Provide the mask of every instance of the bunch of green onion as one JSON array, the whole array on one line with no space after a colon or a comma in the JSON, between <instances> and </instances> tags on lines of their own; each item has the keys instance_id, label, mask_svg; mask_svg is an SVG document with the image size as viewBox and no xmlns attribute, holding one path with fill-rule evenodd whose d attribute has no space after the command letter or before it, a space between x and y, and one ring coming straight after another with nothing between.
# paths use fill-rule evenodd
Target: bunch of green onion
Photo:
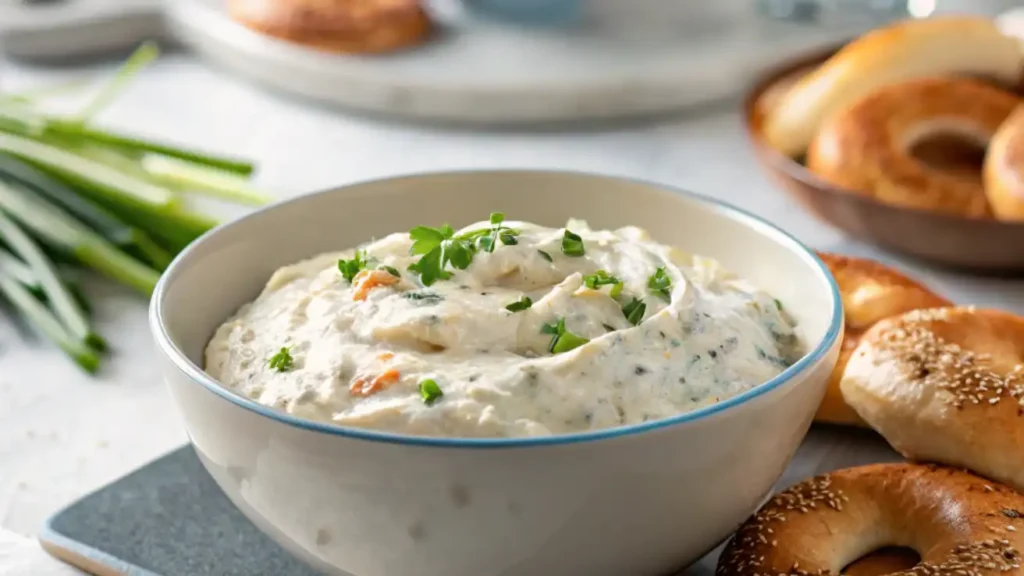
<instances>
[{"instance_id":1,"label":"bunch of green onion","mask_svg":"<svg viewBox=\"0 0 1024 576\"><path fill-rule=\"evenodd\" d=\"M158 56L157 46L147 43L138 48L82 112L73 116L58 116L41 112L37 104L46 94L0 95L0 302L55 343L89 373L97 371L107 344L91 325L90 308L78 284L81 269L86 267L149 296L170 260L190 242L217 224L215 220L184 207L181 198L184 193L199 193L241 203L262 204L270 200L247 183L255 167L247 162L154 142L95 128L89 120L112 100L133 76Z\"/></svg>"}]
</instances>

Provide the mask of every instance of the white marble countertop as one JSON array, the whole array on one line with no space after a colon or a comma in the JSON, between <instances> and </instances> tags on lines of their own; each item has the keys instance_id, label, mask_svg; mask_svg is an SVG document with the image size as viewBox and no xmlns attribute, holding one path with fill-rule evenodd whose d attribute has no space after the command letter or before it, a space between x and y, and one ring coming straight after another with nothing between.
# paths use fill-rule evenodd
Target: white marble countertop
<instances>
[{"instance_id":1,"label":"white marble countertop","mask_svg":"<svg viewBox=\"0 0 1024 576\"><path fill-rule=\"evenodd\" d=\"M662 123L597 131L477 133L403 126L343 115L265 93L184 56L171 54L154 65L100 118L103 125L248 156L260 163L259 183L283 197L363 179L428 170L491 167L540 167L591 171L645 178L727 199L781 225L815 248L873 255L872 249L849 240L811 218L770 185L758 169L745 142L735 104ZM88 378L46 342L30 342L4 318L0 318L0 526L24 535L35 535L47 517L62 506L187 441L174 408L158 376L146 320L146 301L106 282L96 281L90 285L100 327L116 351L98 379ZM998 306L1024 313L1024 283L960 277L885 255L961 302ZM110 66L41 70L2 62L0 82L4 88L20 88L111 70Z\"/></svg>"}]
</instances>

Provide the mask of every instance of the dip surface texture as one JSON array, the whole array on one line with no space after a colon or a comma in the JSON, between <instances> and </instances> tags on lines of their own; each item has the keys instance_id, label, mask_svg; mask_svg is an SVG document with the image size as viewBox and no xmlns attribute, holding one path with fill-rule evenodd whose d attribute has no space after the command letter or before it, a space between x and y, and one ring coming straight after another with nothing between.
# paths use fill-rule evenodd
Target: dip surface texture
<instances>
[{"instance_id":1,"label":"dip surface texture","mask_svg":"<svg viewBox=\"0 0 1024 576\"><path fill-rule=\"evenodd\" d=\"M468 263L456 248L446 250L452 261L435 281L423 269L441 253L421 244L413 255L411 233L395 233L354 250L318 256L277 270L260 295L217 330L205 352L205 370L221 384L261 403L307 419L399 433L446 437L516 437L572 433L662 419L714 403L754 387L779 374L804 353L792 322L773 297L721 268L715 261L655 243L644 230L629 226L613 231L592 231L582 221L570 221L564 230L497 219L454 231L452 238L470 247Z\"/></svg>"}]
</instances>

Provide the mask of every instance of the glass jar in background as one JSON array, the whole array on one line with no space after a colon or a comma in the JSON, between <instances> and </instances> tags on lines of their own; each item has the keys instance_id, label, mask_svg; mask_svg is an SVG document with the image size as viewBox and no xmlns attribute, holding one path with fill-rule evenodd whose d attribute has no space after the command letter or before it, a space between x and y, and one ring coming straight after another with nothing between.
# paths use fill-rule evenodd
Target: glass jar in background
<instances>
[{"instance_id":1,"label":"glass jar in background","mask_svg":"<svg viewBox=\"0 0 1024 576\"><path fill-rule=\"evenodd\" d=\"M824 26L842 26L880 23L894 19L910 17L920 18L947 13L974 13L994 16L1004 11L1021 5L1021 0L756 0L761 12L770 17L784 20L804 22Z\"/></svg>"},{"instance_id":2,"label":"glass jar in background","mask_svg":"<svg viewBox=\"0 0 1024 576\"><path fill-rule=\"evenodd\" d=\"M854 24L871 24L884 22L906 17L911 15L910 9L915 0L757 0L760 11L765 15L772 18L829 27L845 27Z\"/></svg>"}]
</instances>

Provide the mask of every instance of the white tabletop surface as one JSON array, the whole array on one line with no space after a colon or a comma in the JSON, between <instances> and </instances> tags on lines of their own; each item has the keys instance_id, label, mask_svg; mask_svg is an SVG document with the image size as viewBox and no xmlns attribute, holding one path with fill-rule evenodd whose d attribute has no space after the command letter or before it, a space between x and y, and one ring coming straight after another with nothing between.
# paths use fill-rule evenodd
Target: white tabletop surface
<instances>
[{"instance_id":1,"label":"white tabletop surface","mask_svg":"<svg viewBox=\"0 0 1024 576\"><path fill-rule=\"evenodd\" d=\"M186 142L249 157L260 163L259 183L282 197L354 181L416 171L476 167L541 167L591 171L645 178L727 199L781 225L813 247L864 255L872 249L847 239L811 218L769 184L756 166L743 135L735 104L661 123L604 130L539 133L473 133L397 125L340 114L262 92L184 55L169 55L157 62L98 120L105 126ZM158 376L146 320L145 299L102 281L90 285L100 327L116 351L98 378L88 378L46 342L29 342L4 318L0 318L0 527L24 535L34 535L49 515L66 504L187 441L172 403ZM961 277L884 255L884 260L899 263L960 302L998 306L1024 313L1024 283ZM1 63L0 84L6 90L110 71L109 65L52 70Z\"/></svg>"}]
</instances>

